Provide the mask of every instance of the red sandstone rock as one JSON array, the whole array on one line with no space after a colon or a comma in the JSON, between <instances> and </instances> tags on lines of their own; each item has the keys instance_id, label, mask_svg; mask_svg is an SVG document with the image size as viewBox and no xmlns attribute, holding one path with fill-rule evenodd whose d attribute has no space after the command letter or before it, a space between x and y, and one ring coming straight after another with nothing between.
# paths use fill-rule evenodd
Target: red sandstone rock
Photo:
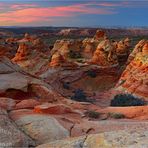
<instances>
[{"instance_id":1,"label":"red sandstone rock","mask_svg":"<svg viewBox=\"0 0 148 148\"><path fill-rule=\"evenodd\" d=\"M119 113L124 114L126 118L135 118L137 119L145 116L146 117L142 119L145 120L147 120L148 118L148 106L135 106L137 107L133 106L135 107L110 107L100 110L100 112L109 113Z\"/></svg>"},{"instance_id":2,"label":"red sandstone rock","mask_svg":"<svg viewBox=\"0 0 148 148\"><path fill-rule=\"evenodd\" d=\"M130 54L128 59L128 63L134 59L137 53L141 52L143 47L147 41L143 39L144 40L140 40L133 50L131 54Z\"/></svg>"},{"instance_id":3,"label":"red sandstone rock","mask_svg":"<svg viewBox=\"0 0 148 148\"><path fill-rule=\"evenodd\" d=\"M36 46L35 46L30 42L24 42L26 43L22 42L24 43L20 43L19 47L15 56L12 60L13 62L18 64L21 67L28 72L32 74L34 74L43 73L41 72L47 69L49 60L47 56L42 53L38 52L38 50L36 50Z\"/></svg>"},{"instance_id":4,"label":"red sandstone rock","mask_svg":"<svg viewBox=\"0 0 148 148\"><path fill-rule=\"evenodd\" d=\"M35 107L34 110L35 113L40 113L55 114L61 114L72 113L73 112L71 108L70 107L63 104L54 104L46 103Z\"/></svg>"},{"instance_id":5,"label":"red sandstone rock","mask_svg":"<svg viewBox=\"0 0 148 148\"><path fill-rule=\"evenodd\" d=\"M15 56L12 60L14 62L15 62L27 59L27 57L30 53L31 49L30 50L31 46L29 44L21 43L19 46L18 50Z\"/></svg>"},{"instance_id":6,"label":"red sandstone rock","mask_svg":"<svg viewBox=\"0 0 148 148\"><path fill-rule=\"evenodd\" d=\"M105 32L101 30L97 30L95 35L94 38L98 40L102 40L106 38Z\"/></svg>"},{"instance_id":7,"label":"red sandstone rock","mask_svg":"<svg viewBox=\"0 0 148 148\"><path fill-rule=\"evenodd\" d=\"M29 109L33 108L38 105L40 104L40 102L36 100L32 99L26 99L28 100L23 100L20 102L16 104L15 109Z\"/></svg>"},{"instance_id":8,"label":"red sandstone rock","mask_svg":"<svg viewBox=\"0 0 148 148\"><path fill-rule=\"evenodd\" d=\"M117 55L116 55L114 47L109 40L105 40L101 42L100 43L97 48L96 51L95 51L91 61L91 63L101 66L111 66L116 65L118 64Z\"/></svg>"},{"instance_id":9,"label":"red sandstone rock","mask_svg":"<svg viewBox=\"0 0 148 148\"><path fill-rule=\"evenodd\" d=\"M4 108L6 110L10 110L14 109L14 108L16 104L15 100L14 100L10 98L8 98L0 97L0 108Z\"/></svg>"},{"instance_id":10,"label":"red sandstone rock","mask_svg":"<svg viewBox=\"0 0 148 148\"><path fill-rule=\"evenodd\" d=\"M98 44L98 42L97 41L92 39L87 38L85 39L84 39L82 43L84 45L82 45L84 49L82 53L83 57L86 58L92 58L94 51L95 51Z\"/></svg>"},{"instance_id":11,"label":"red sandstone rock","mask_svg":"<svg viewBox=\"0 0 148 148\"><path fill-rule=\"evenodd\" d=\"M49 67L59 67L72 68L72 69L78 67L76 66L78 65L73 62L69 61L60 54L58 53L60 52L57 52L52 56L51 61L49 64Z\"/></svg>"},{"instance_id":12,"label":"red sandstone rock","mask_svg":"<svg viewBox=\"0 0 148 148\"><path fill-rule=\"evenodd\" d=\"M121 40L118 44L117 42L117 47L116 51L118 55L128 55L130 46L130 42L129 38L124 39L126 40Z\"/></svg>"},{"instance_id":13,"label":"red sandstone rock","mask_svg":"<svg viewBox=\"0 0 148 148\"><path fill-rule=\"evenodd\" d=\"M11 44L13 45L9 44L5 43L6 44L1 44L0 47L0 57L5 56L11 59L12 58L13 58L17 50L17 45L15 44Z\"/></svg>"},{"instance_id":14,"label":"red sandstone rock","mask_svg":"<svg viewBox=\"0 0 148 148\"><path fill-rule=\"evenodd\" d=\"M136 55L135 57L130 63L125 70L121 76L120 80L119 81L119 88L123 88L128 92L143 98L147 100L148 98L148 85L144 82L147 82L148 80L148 74L147 76L148 68L148 50L147 46L148 47L147 43L146 43L141 50L141 52L139 51Z\"/></svg>"},{"instance_id":15,"label":"red sandstone rock","mask_svg":"<svg viewBox=\"0 0 148 148\"><path fill-rule=\"evenodd\" d=\"M42 100L45 100L49 102L54 102L58 100L58 96L57 93L50 88L48 88L42 85L38 85L32 84L30 87L30 91L34 93L36 96Z\"/></svg>"}]
</instances>

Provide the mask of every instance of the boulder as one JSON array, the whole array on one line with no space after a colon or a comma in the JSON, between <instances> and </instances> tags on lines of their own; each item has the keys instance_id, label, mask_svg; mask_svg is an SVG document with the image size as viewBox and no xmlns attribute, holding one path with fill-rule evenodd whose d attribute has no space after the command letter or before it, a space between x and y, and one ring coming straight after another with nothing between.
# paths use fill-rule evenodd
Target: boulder
<instances>
[{"instance_id":1,"label":"boulder","mask_svg":"<svg viewBox=\"0 0 148 148\"><path fill-rule=\"evenodd\" d=\"M0 61L0 92L3 92L7 90L8 89L15 89L26 90L27 85L28 87L29 77L25 75L24 75L21 73L21 69L16 65L10 62L11 61L5 58L1 58ZM18 72L19 70L20 72Z\"/></svg>"},{"instance_id":2,"label":"boulder","mask_svg":"<svg viewBox=\"0 0 148 148\"><path fill-rule=\"evenodd\" d=\"M31 86L30 84L29 91L33 93L35 93L33 94L39 98L39 99L48 101L49 102L54 102L58 100L58 96L56 92L50 87L47 87L43 85L37 84L32 84Z\"/></svg>"},{"instance_id":3,"label":"boulder","mask_svg":"<svg viewBox=\"0 0 148 148\"><path fill-rule=\"evenodd\" d=\"M58 121L52 117L43 115L31 114L33 115L27 115L21 116L15 120L15 122L21 129L22 130L33 139L39 144L41 144L49 142L56 140L64 139L65 138L69 136L69 131L65 129L62 125L60 125Z\"/></svg>"},{"instance_id":4,"label":"boulder","mask_svg":"<svg viewBox=\"0 0 148 148\"><path fill-rule=\"evenodd\" d=\"M40 104L40 102L34 99L25 99L27 100L23 100L16 104L15 109L32 109L36 106Z\"/></svg>"},{"instance_id":5,"label":"boulder","mask_svg":"<svg viewBox=\"0 0 148 148\"><path fill-rule=\"evenodd\" d=\"M0 147L28 147L35 146L35 142L30 138L26 135L20 130L16 126L12 121L12 120L9 119L7 113L0 108Z\"/></svg>"},{"instance_id":6,"label":"boulder","mask_svg":"<svg viewBox=\"0 0 148 148\"><path fill-rule=\"evenodd\" d=\"M0 96L3 97L9 97L15 99L19 99L17 98L17 94L20 99L22 94L22 98L29 96L32 97L33 93L34 92L29 92L29 87L31 84L38 85L42 85L43 88L44 86L44 85L42 81L31 75L22 70L20 67L10 61L9 59L5 58L0 58ZM7 95L7 92L9 92L11 93ZM35 90L34 93L36 93ZM14 97L15 95L15 98Z\"/></svg>"},{"instance_id":7,"label":"boulder","mask_svg":"<svg viewBox=\"0 0 148 148\"><path fill-rule=\"evenodd\" d=\"M10 110L14 109L14 108L16 104L15 100L14 100L10 98L0 97L0 108L4 108L6 110Z\"/></svg>"},{"instance_id":8,"label":"boulder","mask_svg":"<svg viewBox=\"0 0 148 148\"><path fill-rule=\"evenodd\" d=\"M37 148L51 148L55 147L60 148L76 148L74 147L81 148L104 148L121 147L135 147L140 148L142 145L142 147L146 147L147 145L146 143L148 135L147 131L141 130L137 132L136 130L122 130L120 131L109 132L98 134L92 134L85 136L78 137L72 138L68 138L64 140L59 140L45 144L37 146ZM145 136L142 136L143 135Z\"/></svg>"}]
</instances>

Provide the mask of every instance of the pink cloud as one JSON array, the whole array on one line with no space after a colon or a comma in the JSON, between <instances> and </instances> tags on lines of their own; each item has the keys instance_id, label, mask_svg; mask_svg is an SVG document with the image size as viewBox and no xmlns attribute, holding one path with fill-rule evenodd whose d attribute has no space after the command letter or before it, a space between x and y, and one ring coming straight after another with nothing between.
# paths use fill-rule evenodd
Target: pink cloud
<instances>
[{"instance_id":1,"label":"pink cloud","mask_svg":"<svg viewBox=\"0 0 148 148\"><path fill-rule=\"evenodd\" d=\"M97 3L95 4L99 6L110 7L115 7L122 6L126 6L130 3L128 2L124 1L126 2L115 2L117 3L113 2L103 2Z\"/></svg>"},{"instance_id":2,"label":"pink cloud","mask_svg":"<svg viewBox=\"0 0 148 148\"><path fill-rule=\"evenodd\" d=\"M48 7L40 7L36 8L35 5L30 5L30 4L28 5L12 5L11 8L14 8L10 11L2 13L0 13L0 23L4 24L6 22L11 24L11 22L20 23L28 23L44 21L49 21L53 18L60 17L70 17L77 16L83 14L111 14L116 13L112 11L104 8L88 7L88 5L84 4L78 4L66 6ZM26 6L30 7L34 7L32 8L28 8L18 9L16 8L24 7L28 7ZM17 10L12 10L15 9Z\"/></svg>"},{"instance_id":3,"label":"pink cloud","mask_svg":"<svg viewBox=\"0 0 148 148\"><path fill-rule=\"evenodd\" d=\"M33 4L14 4L9 7L12 9L19 9L31 7L37 7L37 5Z\"/></svg>"},{"instance_id":4,"label":"pink cloud","mask_svg":"<svg viewBox=\"0 0 148 148\"><path fill-rule=\"evenodd\" d=\"M119 3L113 3L106 2L98 4L100 6L111 7L118 6L122 5Z\"/></svg>"}]
</instances>

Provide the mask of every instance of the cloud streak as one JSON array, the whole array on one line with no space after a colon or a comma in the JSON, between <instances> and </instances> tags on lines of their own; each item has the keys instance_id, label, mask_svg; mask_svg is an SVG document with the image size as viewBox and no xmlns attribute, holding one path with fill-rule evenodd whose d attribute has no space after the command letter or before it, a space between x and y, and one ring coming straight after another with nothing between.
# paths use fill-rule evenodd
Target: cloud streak
<instances>
[{"instance_id":1,"label":"cloud streak","mask_svg":"<svg viewBox=\"0 0 148 148\"><path fill-rule=\"evenodd\" d=\"M11 23L16 24L26 23L30 23L44 21L49 21L49 23L52 19L53 18L59 17L68 18L81 15L93 14L104 15L110 15L115 13L117 13L112 10L107 8L99 8L91 6L91 3L87 3L89 4L76 4L65 6L46 7L40 7L35 4L16 4L10 5L9 11L0 13L0 23L3 24L7 23L8 25L8 21L11 25Z\"/></svg>"},{"instance_id":2,"label":"cloud streak","mask_svg":"<svg viewBox=\"0 0 148 148\"><path fill-rule=\"evenodd\" d=\"M39 5L33 4L12 4L11 6L10 4L10 9L20 9L33 7L37 7Z\"/></svg>"}]
</instances>

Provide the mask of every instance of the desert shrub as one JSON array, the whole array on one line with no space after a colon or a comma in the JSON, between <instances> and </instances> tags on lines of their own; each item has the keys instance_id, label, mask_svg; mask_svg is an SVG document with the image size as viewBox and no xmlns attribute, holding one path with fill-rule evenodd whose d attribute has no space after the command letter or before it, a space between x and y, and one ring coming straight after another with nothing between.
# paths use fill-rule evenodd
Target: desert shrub
<instances>
[{"instance_id":1,"label":"desert shrub","mask_svg":"<svg viewBox=\"0 0 148 148\"><path fill-rule=\"evenodd\" d=\"M85 111L85 115L91 118L95 118L95 119L100 117L100 115L101 113L91 110L86 112Z\"/></svg>"},{"instance_id":2,"label":"desert shrub","mask_svg":"<svg viewBox=\"0 0 148 148\"><path fill-rule=\"evenodd\" d=\"M130 94L119 94L115 96L111 101L111 106L124 106L122 107L127 106L141 106L146 104L146 102L138 98L137 98Z\"/></svg>"},{"instance_id":3,"label":"desert shrub","mask_svg":"<svg viewBox=\"0 0 148 148\"><path fill-rule=\"evenodd\" d=\"M63 84L63 88L66 89L70 89L70 83L68 82L64 82Z\"/></svg>"},{"instance_id":4,"label":"desert shrub","mask_svg":"<svg viewBox=\"0 0 148 148\"><path fill-rule=\"evenodd\" d=\"M125 117L125 115L121 113L108 113L109 117L116 119L126 118Z\"/></svg>"},{"instance_id":5,"label":"desert shrub","mask_svg":"<svg viewBox=\"0 0 148 148\"><path fill-rule=\"evenodd\" d=\"M83 63L83 59L77 59L77 62L82 63Z\"/></svg>"},{"instance_id":6,"label":"desert shrub","mask_svg":"<svg viewBox=\"0 0 148 148\"><path fill-rule=\"evenodd\" d=\"M69 56L70 58L74 59L81 58L81 54L78 52L71 50L70 49Z\"/></svg>"},{"instance_id":7,"label":"desert shrub","mask_svg":"<svg viewBox=\"0 0 148 148\"><path fill-rule=\"evenodd\" d=\"M72 92L75 94L70 98L73 100L81 102L89 102L87 99L87 97L83 90L79 89L76 90Z\"/></svg>"},{"instance_id":8,"label":"desert shrub","mask_svg":"<svg viewBox=\"0 0 148 148\"><path fill-rule=\"evenodd\" d=\"M91 77L91 78L95 78L97 75L96 71L94 70L88 70L87 73L87 75Z\"/></svg>"}]
</instances>

